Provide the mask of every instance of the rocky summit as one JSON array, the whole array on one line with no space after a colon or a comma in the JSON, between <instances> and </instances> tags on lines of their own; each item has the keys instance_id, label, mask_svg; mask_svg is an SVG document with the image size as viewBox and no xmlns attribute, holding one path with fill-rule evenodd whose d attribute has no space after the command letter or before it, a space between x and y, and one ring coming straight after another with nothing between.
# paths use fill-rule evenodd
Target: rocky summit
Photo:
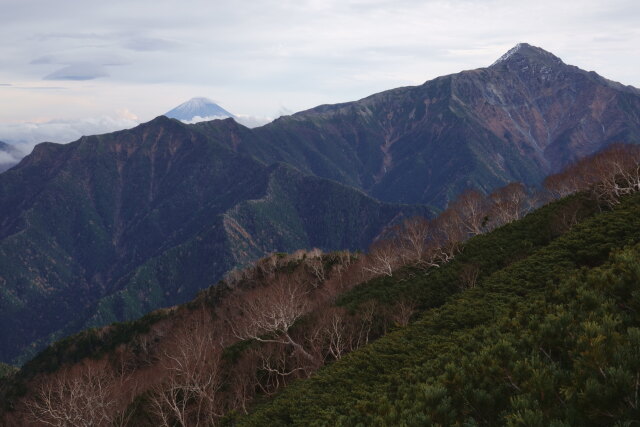
<instances>
[{"instance_id":1,"label":"rocky summit","mask_svg":"<svg viewBox=\"0 0 640 427\"><path fill-rule=\"evenodd\" d=\"M556 56L540 48L522 43L510 50L491 66L436 78L419 86L398 88L373 95L358 101L334 105L324 105L279 119L248 134L233 133L227 140L233 144L234 149L260 156L268 161L283 160L305 171L355 186L384 201L408 203L424 203L442 207L464 188L474 187L487 191L512 181L520 181L530 185L539 184L544 177L578 158L593 153L614 142L640 143L640 91L564 63ZM225 126L205 123L203 127Z\"/></svg>"}]
</instances>

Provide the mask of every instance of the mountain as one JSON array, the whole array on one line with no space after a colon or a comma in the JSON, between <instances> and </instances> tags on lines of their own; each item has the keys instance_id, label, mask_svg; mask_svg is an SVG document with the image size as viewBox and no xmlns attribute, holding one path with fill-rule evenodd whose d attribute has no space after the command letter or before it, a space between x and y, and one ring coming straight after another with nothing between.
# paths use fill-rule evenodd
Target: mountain
<instances>
[{"instance_id":1,"label":"mountain","mask_svg":"<svg viewBox=\"0 0 640 427\"><path fill-rule=\"evenodd\" d=\"M305 175L289 165L278 163L269 165L233 151L176 120L160 117L136 128L105 135L86 137L67 145L41 143L20 164L0 176L0 270L2 274L0 298L0 360L11 361L41 348L53 339L89 327L137 317L153 309L186 301L201 289L218 281L226 271L274 251L291 251L302 248L351 249L366 248L385 227L404 215L427 214L426 208L383 204L354 189L329 180Z\"/></svg>"},{"instance_id":2,"label":"mountain","mask_svg":"<svg viewBox=\"0 0 640 427\"><path fill-rule=\"evenodd\" d=\"M0 173L12 167L17 164L19 160L23 155L10 144L0 141Z\"/></svg>"},{"instance_id":3,"label":"mountain","mask_svg":"<svg viewBox=\"0 0 640 427\"><path fill-rule=\"evenodd\" d=\"M250 133L234 129L223 137L235 150L257 156L267 163L278 160L287 162L304 171L354 186L383 201L407 203L421 203L441 207L462 190L471 186L487 191L513 181L520 181L530 185L539 184L544 177L576 159L595 152L613 142L640 143L640 91L564 63L554 55L539 48L523 43L516 46L491 66L436 78L419 86L398 88L373 95L358 101L334 105L325 105L278 119ZM200 123L203 129L217 127L211 123Z\"/></svg>"},{"instance_id":4,"label":"mountain","mask_svg":"<svg viewBox=\"0 0 640 427\"><path fill-rule=\"evenodd\" d=\"M396 330L326 367L310 378L297 381L235 422L236 426L289 425L610 425L618 422L632 424L639 418L634 398L638 382L638 348L640 341L640 320L635 312L639 308L640 272L637 267L640 260L640 198L636 195L614 209L583 221L566 234L539 246L553 219L557 205L548 206L520 221L469 242L466 255L448 279L439 275L428 280L434 294L454 286L467 264L481 270L473 287L450 295L437 307L421 312L414 323ZM369 283L358 289L361 310L368 298L384 294L384 289L393 288L393 278L383 283ZM413 290L425 284L416 276L408 280L403 296L410 297ZM537 247L524 255L514 241ZM519 255L509 261L505 257L507 244Z\"/></svg>"},{"instance_id":5,"label":"mountain","mask_svg":"<svg viewBox=\"0 0 640 427\"><path fill-rule=\"evenodd\" d=\"M195 97L164 114L164 116L184 121L191 121L198 118L201 119L207 119L234 118L235 116L207 98L201 97Z\"/></svg>"},{"instance_id":6,"label":"mountain","mask_svg":"<svg viewBox=\"0 0 640 427\"><path fill-rule=\"evenodd\" d=\"M53 404L39 413L76 413L83 418L96 415L82 407L88 404L99 414L107 407L105 419L125 419L125 425L150 426L182 420L184 425L194 425L206 418L208 424L252 425L433 425L477 424L568 425L601 425L638 419L634 398L637 385L639 330L638 307L640 244L640 197L636 192L611 209L599 206L589 194L580 194L549 204L519 220L465 242L456 258L431 270L411 265L363 282L360 257L343 253L278 255L266 258L234 280L206 289L188 304L154 312L136 321L83 332L54 344L0 384L0 409L8 426L25 422L26 404L37 405L39 390L48 390ZM243 339L239 335L245 319L256 316L256 306L280 316L271 333ZM575 220L570 227L558 227L569 214ZM313 361L301 356L297 344L307 350ZM295 323L285 324L292 311L297 311ZM319 283L315 266L325 266Z\"/></svg>"},{"instance_id":7,"label":"mountain","mask_svg":"<svg viewBox=\"0 0 640 427\"><path fill-rule=\"evenodd\" d=\"M389 225L406 215L431 213L424 205L442 209L461 191L473 186L487 192L514 180L535 186L548 174L577 158L597 151L612 142L640 143L640 91L563 63L559 58L539 48L521 43L489 67L440 77L418 86L393 89L350 103L319 106L254 129L245 128L231 118L188 125L163 116L134 129L84 138L68 145L42 143L18 165L0 176L0 361L22 361L49 342L83 328L136 317L152 309L187 301L195 292L217 282L227 270L274 251L286 251L317 246L323 249L364 249Z\"/></svg>"}]
</instances>

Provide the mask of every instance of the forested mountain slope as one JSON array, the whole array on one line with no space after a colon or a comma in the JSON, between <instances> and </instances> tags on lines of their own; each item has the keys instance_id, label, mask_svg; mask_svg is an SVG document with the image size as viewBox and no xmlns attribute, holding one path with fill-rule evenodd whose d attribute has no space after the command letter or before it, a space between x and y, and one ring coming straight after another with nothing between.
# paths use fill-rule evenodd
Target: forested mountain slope
<instances>
[{"instance_id":1,"label":"forested mountain slope","mask_svg":"<svg viewBox=\"0 0 640 427\"><path fill-rule=\"evenodd\" d=\"M444 209L469 187L486 194L516 180L528 187L575 159L600 150L614 142L640 143L640 91L563 63L559 58L539 48L521 43L491 66L438 78L419 86L394 89L351 103L321 106L279 119L261 128L248 129L229 119L189 125L161 117L130 130L83 138L67 145L42 143L18 165L0 176L0 360L21 363L51 341L83 328L136 317L156 308L187 301L198 291L218 281L226 271L272 252L317 247L324 249L364 249L382 232L406 215L431 213L423 205ZM415 207L384 204L398 203L421 204Z\"/></svg>"},{"instance_id":2,"label":"forested mountain slope","mask_svg":"<svg viewBox=\"0 0 640 427\"><path fill-rule=\"evenodd\" d=\"M16 167L0 175L0 351L0 361L23 360L55 339L90 326L104 325L116 321L136 318L156 308L190 300L196 292L218 281L226 271L275 251L293 251L300 248L357 249L366 247L381 231L404 215L427 214L426 208L385 205L361 192L334 182L307 176L285 164L267 165L251 157L236 153L175 120L162 117L133 129L100 136L86 137L69 145L41 144Z\"/></svg>"},{"instance_id":3,"label":"forested mountain slope","mask_svg":"<svg viewBox=\"0 0 640 427\"><path fill-rule=\"evenodd\" d=\"M51 414L42 404L48 399L62 411L81 411L85 401L70 399L63 390L81 386L87 396L101 397L107 419L133 425L232 423L251 425L451 424L457 422L493 425L513 422L546 424L560 418L570 425L601 424L618 417L634 418L636 302L638 291L636 246L640 241L640 195L634 194L606 200L593 190L556 201L515 222L500 220L500 202L509 191L492 194L493 208L480 214L494 231L471 238L447 261L428 249L434 247L429 238L419 259L411 242L420 223L437 232L448 230L453 213L461 218L452 222L466 228L472 218L464 213L464 196L432 222L406 221L391 242L408 265L379 271L383 241L366 254L304 252L268 257L247 270L232 275L187 305L154 313L138 321L85 332L51 346L5 382L2 391L8 421L44 419ZM605 159L632 158L635 151L610 151L577 165L597 165ZM569 180L580 188L590 181L576 173ZM278 324L263 323L277 312ZM52 386L63 394L42 394ZM619 179L617 191L626 188ZM106 393L98 396L96 384Z\"/></svg>"},{"instance_id":4,"label":"forested mountain slope","mask_svg":"<svg viewBox=\"0 0 640 427\"><path fill-rule=\"evenodd\" d=\"M440 77L418 86L393 89L353 102L322 106L280 118L265 126L249 130L229 121L201 123L195 126L207 133L215 135L238 151L253 155L269 163L278 160L287 162L302 170L354 186L383 201L409 203L422 203L442 208L459 193L468 188L477 188L487 193L514 180L529 185L539 184L548 174L556 172L573 161L596 152L613 142L640 143L640 91L570 65L543 49L523 43L516 46L491 66Z\"/></svg>"},{"instance_id":5,"label":"forested mountain slope","mask_svg":"<svg viewBox=\"0 0 640 427\"><path fill-rule=\"evenodd\" d=\"M417 322L390 334L323 369L313 377L291 385L272 400L258 406L251 415L240 420L239 425L430 425L506 425L601 425L640 419L637 401L640 341L640 320L638 316L640 289L640 197L634 195L611 211L603 212L574 226L567 234L526 256L488 274L479 276L475 286L453 296L442 307L425 312ZM515 237L519 226L518 222L469 241L468 246L488 243L499 235ZM488 256L501 249L498 245L485 247ZM430 286L428 277L423 286Z\"/></svg>"}]
</instances>

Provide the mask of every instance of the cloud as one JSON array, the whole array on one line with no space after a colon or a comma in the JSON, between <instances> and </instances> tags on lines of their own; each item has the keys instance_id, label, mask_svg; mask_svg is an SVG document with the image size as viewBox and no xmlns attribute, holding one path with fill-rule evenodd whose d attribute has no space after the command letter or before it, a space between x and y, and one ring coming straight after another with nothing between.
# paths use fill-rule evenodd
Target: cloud
<instances>
[{"instance_id":1,"label":"cloud","mask_svg":"<svg viewBox=\"0 0 640 427\"><path fill-rule=\"evenodd\" d=\"M2 151L0 151L0 168L2 166L1 165L14 164L18 162L20 158L8 152Z\"/></svg>"},{"instance_id":2,"label":"cloud","mask_svg":"<svg viewBox=\"0 0 640 427\"><path fill-rule=\"evenodd\" d=\"M41 56L30 61L29 64L34 65L48 64L52 64L57 63L57 62L54 56L50 55L44 55L46 56Z\"/></svg>"},{"instance_id":3,"label":"cloud","mask_svg":"<svg viewBox=\"0 0 640 427\"><path fill-rule=\"evenodd\" d=\"M278 109L277 115L278 117L291 115L295 112L290 109L284 106L280 106L279 111Z\"/></svg>"},{"instance_id":4,"label":"cloud","mask_svg":"<svg viewBox=\"0 0 640 427\"><path fill-rule=\"evenodd\" d=\"M0 82L0 86L3 87L11 87L12 85L13 84L1 83Z\"/></svg>"},{"instance_id":5,"label":"cloud","mask_svg":"<svg viewBox=\"0 0 640 427\"><path fill-rule=\"evenodd\" d=\"M174 42L162 39L149 37L134 37L126 41L123 45L126 48L134 51L138 51L142 52L147 51L162 51L171 50L176 48L180 45Z\"/></svg>"},{"instance_id":6,"label":"cloud","mask_svg":"<svg viewBox=\"0 0 640 427\"><path fill-rule=\"evenodd\" d=\"M267 117L262 117L246 115L236 115L234 120L243 125L249 128L253 128L262 126L274 120L273 118ZM224 120L230 118L226 116L212 116L204 117L196 116L189 120L180 120L186 124L193 124L206 121L217 120Z\"/></svg>"},{"instance_id":7,"label":"cloud","mask_svg":"<svg viewBox=\"0 0 640 427\"><path fill-rule=\"evenodd\" d=\"M103 66L89 63L76 63L78 64L69 65L53 72L42 78L45 80L62 80L81 81L90 80L102 77L107 77L108 74Z\"/></svg>"},{"instance_id":8,"label":"cloud","mask_svg":"<svg viewBox=\"0 0 640 427\"><path fill-rule=\"evenodd\" d=\"M0 173L18 163L25 155L22 151L18 150L13 146L8 144L0 144Z\"/></svg>"},{"instance_id":9,"label":"cloud","mask_svg":"<svg viewBox=\"0 0 640 427\"><path fill-rule=\"evenodd\" d=\"M69 89L64 87L58 86L12 86L13 89L18 90L39 91L64 91Z\"/></svg>"},{"instance_id":10,"label":"cloud","mask_svg":"<svg viewBox=\"0 0 640 427\"><path fill-rule=\"evenodd\" d=\"M257 116L274 114L282 103L297 111L324 103L345 102L398 86L419 84L436 76L489 65L520 40L551 50L567 63L597 71L608 78L640 87L640 57L636 51L640 40L640 3L633 0L583 0L519 2L508 0L266 0L243 2L241 8L231 2L196 0L165 0L154 3L119 0L78 2L74 0L3 0L0 24L4 30L0 53L3 63L0 79L19 85L30 85L52 71L46 78L66 80L76 91L73 96L50 98L30 96L12 100L4 110L0 107L0 119L23 120L33 111L50 116L42 105L51 105L65 117L78 114L78 106L93 108L88 114L95 116L109 112L126 102L147 119L165 111L165 104L193 93L213 93L233 110ZM93 69L77 71L77 63L95 64ZM75 84L73 80L92 80L90 85ZM111 68L116 62L127 66Z\"/></svg>"},{"instance_id":11,"label":"cloud","mask_svg":"<svg viewBox=\"0 0 640 427\"><path fill-rule=\"evenodd\" d=\"M53 32L49 33L41 33L34 36L35 40L43 41L51 39L60 39L83 40L102 40L107 39L111 36L104 34L93 33L71 32Z\"/></svg>"},{"instance_id":12,"label":"cloud","mask_svg":"<svg viewBox=\"0 0 640 427\"><path fill-rule=\"evenodd\" d=\"M236 115L235 120L239 123L249 128L253 128L262 126L267 124L273 121L274 119L270 117L259 116L241 115Z\"/></svg>"},{"instance_id":13,"label":"cloud","mask_svg":"<svg viewBox=\"0 0 640 427\"><path fill-rule=\"evenodd\" d=\"M188 120L182 120L180 121L186 124L193 124L206 121L217 120L223 120L229 118L228 116L210 116L204 117L198 116L194 116L192 119Z\"/></svg>"},{"instance_id":14,"label":"cloud","mask_svg":"<svg viewBox=\"0 0 640 427\"><path fill-rule=\"evenodd\" d=\"M10 153L10 159L18 160L30 153L35 145L41 142L48 142L67 143L76 140L85 135L101 134L134 127L139 124L137 116L125 109L118 112L117 116L106 116L73 120L54 120L43 122L28 122L5 124L0 124L0 140L10 144L15 148L15 152Z\"/></svg>"}]
</instances>

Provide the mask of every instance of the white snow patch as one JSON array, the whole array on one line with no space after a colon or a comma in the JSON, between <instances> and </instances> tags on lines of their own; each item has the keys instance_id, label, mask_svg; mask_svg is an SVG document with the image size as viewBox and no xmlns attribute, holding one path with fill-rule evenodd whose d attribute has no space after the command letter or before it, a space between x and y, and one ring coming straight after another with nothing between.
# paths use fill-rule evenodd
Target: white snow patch
<instances>
[{"instance_id":1,"label":"white snow patch","mask_svg":"<svg viewBox=\"0 0 640 427\"><path fill-rule=\"evenodd\" d=\"M523 47L523 43L518 43L517 45L512 48L504 54L497 60L490 66L493 66L506 61Z\"/></svg>"}]
</instances>

